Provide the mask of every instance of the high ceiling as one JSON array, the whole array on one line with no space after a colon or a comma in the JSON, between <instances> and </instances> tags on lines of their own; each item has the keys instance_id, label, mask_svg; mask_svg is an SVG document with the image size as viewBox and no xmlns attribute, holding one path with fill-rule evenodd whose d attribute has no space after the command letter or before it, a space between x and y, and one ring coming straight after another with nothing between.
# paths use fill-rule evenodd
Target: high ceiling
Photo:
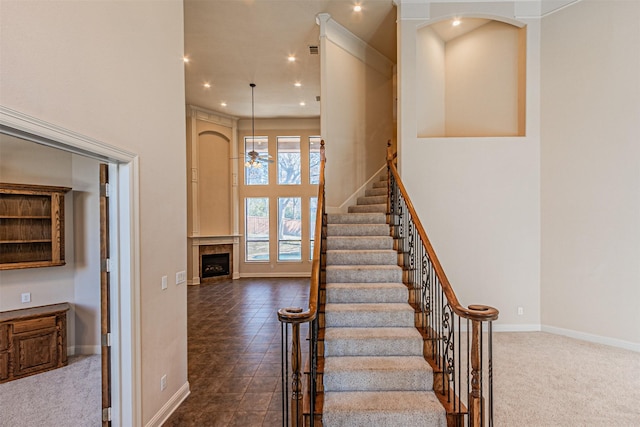
<instances>
[{"instance_id":1,"label":"high ceiling","mask_svg":"<svg viewBox=\"0 0 640 427\"><path fill-rule=\"evenodd\" d=\"M309 46L319 46L319 27L315 20L317 13L329 13L333 19L394 62L396 57L396 11L391 0L361 0L362 12L352 11L357 0L184 0L185 54L189 61L185 66L186 103L242 118L251 117L251 83L255 82L255 117L319 117L321 107L315 98L320 95L320 56L310 54ZM295 55L295 62L288 62L289 55ZM293 85L297 82L301 83L300 88ZM220 106L223 101L227 107Z\"/></svg>"}]
</instances>

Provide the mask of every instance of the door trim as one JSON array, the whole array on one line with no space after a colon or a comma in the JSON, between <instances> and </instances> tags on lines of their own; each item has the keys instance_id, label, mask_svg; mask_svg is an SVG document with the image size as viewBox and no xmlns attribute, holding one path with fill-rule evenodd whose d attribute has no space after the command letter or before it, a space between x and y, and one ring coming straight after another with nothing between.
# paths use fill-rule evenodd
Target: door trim
<instances>
[{"instance_id":1,"label":"door trim","mask_svg":"<svg viewBox=\"0 0 640 427\"><path fill-rule=\"evenodd\" d=\"M112 327L112 426L142 425L141 396L140 280L139 191L139 160L136 154L0 105L0 133L23 139L108 163L112 181L112 197L110 205L110 236L112 267L110 286L112 301L111 315Z\"/></svg>"}]
</instances>

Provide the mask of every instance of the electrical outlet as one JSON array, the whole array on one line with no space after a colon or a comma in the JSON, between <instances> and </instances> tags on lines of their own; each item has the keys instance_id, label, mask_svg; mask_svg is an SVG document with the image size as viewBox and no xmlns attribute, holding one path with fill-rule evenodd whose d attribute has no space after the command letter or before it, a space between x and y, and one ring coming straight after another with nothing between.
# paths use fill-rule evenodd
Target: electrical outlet
<instances>
[{"instance_id":1,"label":"electrical outlet","mask_svg":"<svg viewBox=\"0 0 640 427\"><path fill-rule=\"evenodd\" d=\"M161 285L163 290L167 289L168 285L168 277L166 276L162 276Z\"/></svg>"},{"instance_id":2,"label":"electrical outlet","mask_svg":"<svg viewBox=\"0 0 640 427\"><path fill-rule=\"evenodd\" d=\"M166 374L162 376L160 382L160 387L161 391L164 391L167 387L167 376Z\"/></svg>"},{"instance_id":3,"label":"electrical outlet","mask_svg":"<svg viewBox=\"0 0 640 427\"><path fill-rule=\"evenodd\" d=\"M180 284L185 282L186 280L186 272L184 271L180 271L176 273L176 284Z\"/></svg>"},{"instance_id":4,"label":"electrical outlet","mask_svg":"<svg viewBox=\"0 0 640 427\"><path fill-rule=\"evenodd\" d=\"M21 296L21 302L23 303L27 303L31 302L31 294L29 293L22 293Z\"/></svg>"},{"instance_id":5,"label":"electrical outlet","mask_svg":"<svg viewBox=\"0 0 640 427\"><path fill-rule=\"evenodd\" d=\"M518 315L522 315L524 314L524 310L523 307L518 307L517 310Z\"/></svg>"}]
</instances>

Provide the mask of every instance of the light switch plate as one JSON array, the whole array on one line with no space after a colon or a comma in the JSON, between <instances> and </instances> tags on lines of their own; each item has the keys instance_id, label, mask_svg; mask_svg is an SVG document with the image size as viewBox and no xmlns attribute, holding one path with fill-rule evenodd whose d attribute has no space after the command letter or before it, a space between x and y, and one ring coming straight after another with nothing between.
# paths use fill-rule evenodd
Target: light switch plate
<instances>
[{"instance_id":1,"label":"light switch plate","mask_svg":"<svg viewBox=\"0 0 640 427\"><path fill-rule=\"evenodd\" d=\"M166 276L162 276L162 288L163 290L167 289L168 285L168 277Z\"/></svg>"},{"instance_id":2,"label":"light switch plate","mask_svg":"<svg viewBox=\"0 0 640 427\"><path fill-rule=\"evenodd\" d=\"M180 284L186 282L186 272L184 271L180 271L176 273L176 284Z\"/></svg>"}]
</instances>

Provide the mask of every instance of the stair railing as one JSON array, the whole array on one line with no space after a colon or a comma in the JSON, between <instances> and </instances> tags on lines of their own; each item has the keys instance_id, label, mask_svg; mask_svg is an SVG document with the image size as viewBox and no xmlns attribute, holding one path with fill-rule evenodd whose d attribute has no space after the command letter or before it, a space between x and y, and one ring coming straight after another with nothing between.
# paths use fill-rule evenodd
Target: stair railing
<instances>
[{"instance_id":1,"label":"stair railing","mask_svg":"<svg viewBox=\"0 0 640 427\"><path fill-rule=\"evenodd\" d=\"M326 248L325 179L325 143L322 139L320 150L319 180L312 266L310 281L309 303L306 310L297 307L281 308L278 312L278 318L281 323L281 337L282 351L281 356L282 394L282 426L302 427L304 425L314 427L316 409L318 353L318 341L319 323L318 310L321 286L324 280L324 273ZM300 341L300 326L305 323L309 323L309 373L306 384L307 390L303 390L301 346ZM303 403L303 393L307 396L309 404L309 415L308 422L304 424ZM291 342L291 350L289 353L289 342ZM289 390L289 379L292 383ZM291 339L289 333L291 327Z\"/></svg>"},{"instance_id":2,"label":"stair railing","mask_svg":"<svg viewBox=\"0 0 640 427\"><path fill-rule=\"evenodd\" d=\"M421 223L397 171L390 143L387 148L389 221L404 272L403 280L410 290L410 302L416 312L416 326L424 337L424 356L434 369L434 390L447 412L447 426L493 426L492 322L498 318L498 309L482 305L461 306L449 282Z\"/></svg>"}]
</instances>

